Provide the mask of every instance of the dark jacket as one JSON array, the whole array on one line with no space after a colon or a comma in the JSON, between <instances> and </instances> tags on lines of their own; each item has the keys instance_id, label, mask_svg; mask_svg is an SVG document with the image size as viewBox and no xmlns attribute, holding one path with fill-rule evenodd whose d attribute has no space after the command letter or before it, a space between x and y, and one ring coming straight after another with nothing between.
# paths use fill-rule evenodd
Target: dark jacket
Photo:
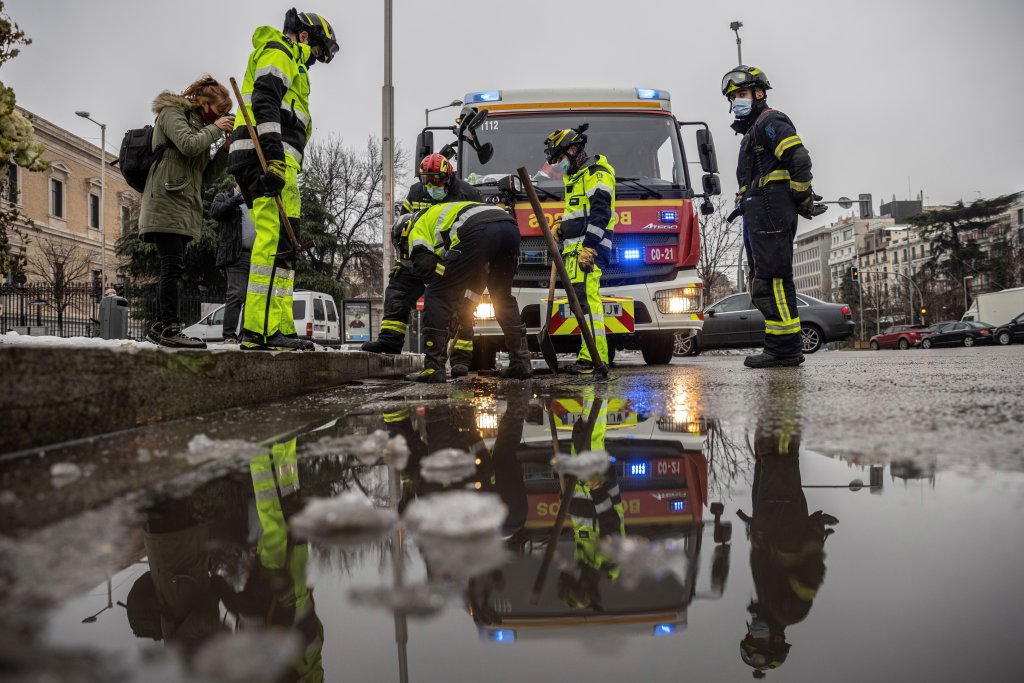
<instances>
[{"instance_id":1,"label":"dark jacket","mask_svg":"<svg viewBox=\"0 0 1024 683\"><path fill-rule=\"evenodd\" d=\"M237 191L218 193L212 201L210 209L210 216L218 222L218 247L215 266L221 268L236 264L247 250L243 247L242 232L242 207L245 201Z\"/></svg>"},{"instance_id":2,"label":"dark jacket","mask_svg":"<svg viewBox=\"0 0 1024 683\"><path fill-rule=\"evenodd\" d=\"M223 134L214 124L207 125L199 113L186 98L170 92L163 92L154 100L153 111L156 115L153 133L153 148L170 141L159 162L153 165L150 169L142 199L139 221L139 234L144 241L152 241L151 233L169 233L182 235L189 239L198 239L203 221L202 188L225 174L228 153L221 147L211 160L210 147Z\"/></svg>"}]
</instances>

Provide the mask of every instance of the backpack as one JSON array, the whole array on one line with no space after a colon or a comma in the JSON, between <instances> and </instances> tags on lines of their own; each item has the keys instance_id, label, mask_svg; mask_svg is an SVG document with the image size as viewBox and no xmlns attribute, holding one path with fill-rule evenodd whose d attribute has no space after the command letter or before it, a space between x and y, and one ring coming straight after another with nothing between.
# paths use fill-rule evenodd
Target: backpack
<instances>
[{"instance_id":1,"label":"backpack","mask_svg":"<svg viewBox=\"0 0 1024 683\"><path fill-rule=\"evenodd\" d=\"M152 145L153 131L153 125L148 125L143 128L132 129L125 132L117 161L111 164L118 166L122 175L129 186L140 193L144 192L147 178L151 167L158 164L169 143L165 142L154 149Z\"/></svg>"}]
</instances>

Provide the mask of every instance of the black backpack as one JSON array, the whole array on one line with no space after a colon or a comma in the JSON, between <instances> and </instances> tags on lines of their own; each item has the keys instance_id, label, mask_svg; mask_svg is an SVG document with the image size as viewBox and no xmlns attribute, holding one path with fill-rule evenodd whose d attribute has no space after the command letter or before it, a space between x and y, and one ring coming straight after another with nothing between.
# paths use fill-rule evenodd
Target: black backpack
<instances>
[{"instance_id":1,"label":"black backpack","mask_svg":"<svg viewBox=\"0 0 1024 683\"><path fill-rule=\"evenodd\" d=\"M159 162L169 143L165 142L154 149L152 145L153 131L153 126L148 125L143 128L127 130L124 135L116 164L128 185L140 193L144 192L147 178L150 168Z\"/></svg>"}]
</instances>

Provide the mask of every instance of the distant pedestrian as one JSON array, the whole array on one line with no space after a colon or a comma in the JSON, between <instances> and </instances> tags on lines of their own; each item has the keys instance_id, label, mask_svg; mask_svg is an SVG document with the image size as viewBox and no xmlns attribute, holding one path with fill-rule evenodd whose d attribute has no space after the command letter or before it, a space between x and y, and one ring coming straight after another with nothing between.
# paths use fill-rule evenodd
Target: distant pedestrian
<instances>
[{"instance_id":1,"label":"distant pedestrian","mask_svg":"<svg viewBox=\"0 0 1024 683\"><path fill-rule=\"evenodd\" d=\"M202 188L224 175L227 165L228 134L234 126L234 117L230 115L231 101L227 88L210 76L203 76L179 94L165 91L154 100L153 111L156 115L153 133L153 148L166 143L166 147L159 161L150 168L143 195L139 220L140 239L155 244L160 262L157 320L148 331L147 338L160 345L187 348L205 348L205 342L183 336L179 310L179 289L184 271L184 250L189 241L199 238L203 219Z\"/></svg>"},{"instance_id":2,"label":"distant pedestrian","mask_svg":"<svg viewBox=\"0 0 1024 683\"><path fill-rule=\"evenodd\" d=\"M238 322L245 297L250 265L250 257L255 238L255 229L242 195L237 186L232 191L219 193L213 199L210 210L210 216L218 222L218 247L215 265L225 270L227 294L223 319L224 343L239 343Z\"/></svg>"},{"instance_id":3,"label":"distant pedestrian","mask_svg":"<svg viewBox=\"0 0 1024 683\"><path fill-rule=\"evenodd\" d=\"M106 297L117 296L117 290L111 287L106 289L103 296Z\"/></svg>"},{"instance_id":4,"label":"distant pedestrian","mask_svg":"<svg viewBox=\"0 0 1024 683\"><path fill-rule=\"evenodd\" d=\"M742 214L744 244L751 277L750 294L752 303L765 317L765 339L763 353L746 357L743 365L753 368L797 366L803 362L801 330L793 278L793 247L799 215L809 219L824 212L826 205L814 203L819 198L812 190L811 159L791 120L786 114L768 107L766 91L771 88L764 71L741 64L723 76L721 92L728 98L735 121L731 127L742 135L737 170L738 189L735 210L729 217L730 221Z\"/></svg>"}]
</instances>

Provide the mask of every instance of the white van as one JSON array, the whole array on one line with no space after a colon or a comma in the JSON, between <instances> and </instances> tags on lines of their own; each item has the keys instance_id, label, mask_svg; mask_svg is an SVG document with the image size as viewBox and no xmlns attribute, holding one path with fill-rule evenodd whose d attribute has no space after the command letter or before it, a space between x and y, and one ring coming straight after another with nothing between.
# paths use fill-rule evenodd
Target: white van
<instances>
[{"instance_id":1,"label":"white van","mask_svg":"<svg viewBox=\"0 0 1024 683\"><path fill-rule=\"evenodd\" d=\"M335 347L340 346L340 321L336 306L332 298L327 294L305 290L296 290L293 295L293 317L297 333L300 338L311 340L321 345ZM224 337L223 327L224 307L222 304L197 322L183 330L184 335L208 342L222 342Z\"/></svg>"}]
</instances>

